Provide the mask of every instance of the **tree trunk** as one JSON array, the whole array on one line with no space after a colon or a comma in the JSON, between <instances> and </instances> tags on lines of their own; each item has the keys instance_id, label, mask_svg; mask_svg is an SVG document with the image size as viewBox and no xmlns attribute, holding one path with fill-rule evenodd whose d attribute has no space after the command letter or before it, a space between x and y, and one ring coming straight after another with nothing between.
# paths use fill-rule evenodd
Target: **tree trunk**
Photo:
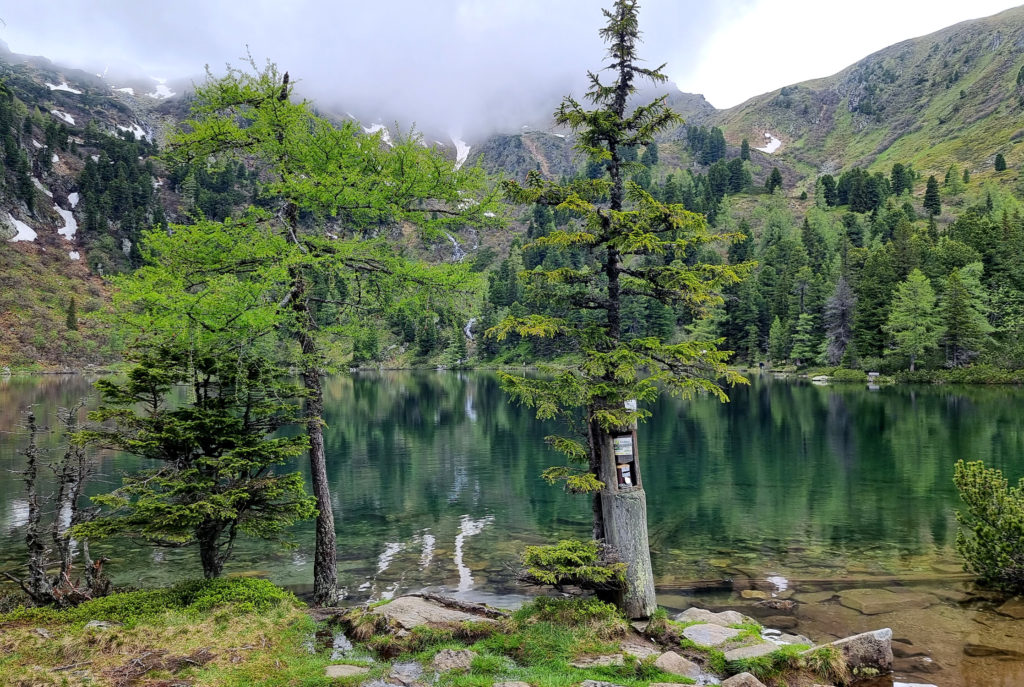
<instances>
[{"instance_id":1,"label":"tree trunk","mask_svg":"<svg viewBox=\"0 0 1024 687\"><path fill-rule=\"evenodd\" d=\"M911 353L910 358L910 366L909 371L914 373L915 369L915 355Z\"/></svg>"},{"instance_id":2,"label":"tree trunk","mask_svg":"<svg viewBox=\"0 0 1024 687\"><path fill-rule=\"evenodd\" d=\"M630 430L623 430L619 435L631 435L634 445L630 471L634 485L619 485L618 470L613 444L613 436L592 422L591 431L596 440L594 446L600 457L600 471L597 476L606 486L600 491L601 514L605 542L626 566L625 585L616 597L616 605L630 618L648 618L657 610L648 538L646 498L637 464L636 434Z\"/></svg>"},{"instance_id":3,"label":"tree trunk","mask_svg":"<svg viewBox=\"0 0 1024 687\"><path fill-rule=\"evenodd\" d=\"M213 579L221 576L223 569L223 559L219 555L217 543L223 527L217 525L208 525L200 529L197 536L200 552L200 557L205 579Z\"/></svg>"},{"instance_id":4,"label":"tree trunk","mask_svg":"<svg viewBox=\"0 0 1024 687\"><path fill-rule=\"evenodd\" d=\"M336 536L326 463L323 429L323 393L315 341L308 332L300 327L299 338L304 360L302 375L304 385L309 393L307 400L307 431L310 443L309 451L312 486L317 505L313 603L318 606L330 606L337 602L337 559Z\"/></svg>"}]
</instances>

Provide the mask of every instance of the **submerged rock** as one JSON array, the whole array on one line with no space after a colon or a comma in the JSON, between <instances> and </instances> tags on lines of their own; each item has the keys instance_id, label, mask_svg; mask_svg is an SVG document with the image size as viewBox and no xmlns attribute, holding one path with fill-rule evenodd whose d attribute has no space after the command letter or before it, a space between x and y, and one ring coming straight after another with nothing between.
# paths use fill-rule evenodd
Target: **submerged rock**
<instances>
[{"instance_id":1,"label":"submerged rock","mask_svg":"<svg viewBox=\"0 0 1024 687\"><path fill-rule=\"evenodd\" d=\"M839 593L840 604L866 615L873 615L901 611L928 608L939 601L934 595L916 592L897 593L883 589L874 589L866 588L847 590Z\"/></svg>"},{"instance_id":2,"label":"submerged rock","mask_svg":"<svg viewBox=\"0 0 1024 687\"><path fill-rule=\"evenodd\" d=\"M995 609L997 613L1019 620L1024 618L1024 598L1020 597L1016 597L1007 601Z\"/></svg>"}]
</instances>

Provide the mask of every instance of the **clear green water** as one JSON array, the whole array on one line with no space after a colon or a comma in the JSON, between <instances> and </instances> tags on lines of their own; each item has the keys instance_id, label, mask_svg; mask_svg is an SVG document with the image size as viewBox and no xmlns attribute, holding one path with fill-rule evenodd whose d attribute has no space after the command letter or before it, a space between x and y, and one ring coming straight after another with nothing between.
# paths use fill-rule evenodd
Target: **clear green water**
<instances>
[{"instance_id":1,"label":"clear green water","mask_svg":"<svg viewBox=\"0 0 1024 687\"><path fill-rule=\"evenodd\" d=\"M663 399L654 410L655 419L640 429L640 450L649 507L649 523L656 578L666 604L679 606L692 599L731 604L736 579L782 576L791 589L912 583L957 587L954 510L959 503L950 479L956 458L982 459L1014 476L1024 475L1024 391L1014 388L816 386L798 382L754 378L752 386L732 391L732 401ZM524 409L509 406L493 375L485 373L392 372L330 378L326 384L328 466L338 533L341 581L353 600L433 586L469 594L522 592L511 581L510 569L523 545L589 534L589 503L545 484L538 474L556 459L542 438L551 431ZM21 557L25 508L17 469L21 464L17 429L23 408L36 403L39 415L51 418L56 409L90 393L90 381L81 377L0 378L0 570L14 569ZM155 551L123 541L102 546L116 582L154 585L198 574L198 563L192 551ZM296 528L294 551L245 541L227 570L234 574L260 574L300 590L311 580L312 524ZM125 457L103 456L103 471L109 483L136 464Z\"/></svg>"},{"instance_id":2,"label":"clear green water","mask_svg":"<svg viewBox=\"0 0 1024 687\"><path fill-rule=\"evenodd\" d=\"M929 571L934 560L952 557L957 499L951 480L953 462L959 457L983 459L1013 475L1024 474L1024 391L1006 388L889 387L872 392L861 386L820 386L756 378L750 387L734 389L731 401L662 399L651 422L640 428L640 443L650 514L649 523L656 573L663 586L719 577L723 567L821 576L851 566L896 574ZM453 549L461 531L462 562L488 572L474 577L474 586L492 579L524 544L589 532L587 499L569 496L539 480L540 471L557 459L542 442L551 429L537 422L527 410L509 406L492 376L485 373L393 372L330 378L326 384L328 462L346 586L353 591L369 580L395 581L392 568L402 574L403 586L459 578ZM89 379L68 377L14 377L0 383L0 563L5 569L19 559L24 513L20 468L18 425L22 410L32 404L51 423L56 409L92 393ZM263 571L280 583L301 585L309 580L312 527L300 526L293 535L299 547L284 553L254 542L244 543L230 569L235 572ZM165 551L162 557L121 542L112 548L112 574L149 585L196 572L193 552ZM137 464L126 457L104 456L102 469L108 484ZM418 561L430 558L426 573L420 574Z\"/></svg>"}]
</instances>

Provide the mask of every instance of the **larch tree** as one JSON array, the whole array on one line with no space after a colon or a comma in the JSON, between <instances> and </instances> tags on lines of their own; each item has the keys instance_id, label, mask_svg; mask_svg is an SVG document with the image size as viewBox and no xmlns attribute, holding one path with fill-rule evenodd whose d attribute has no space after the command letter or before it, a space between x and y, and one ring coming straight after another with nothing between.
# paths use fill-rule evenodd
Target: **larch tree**
<instances>
[{"instance_id":1,"label":"larch tree","mask_svg":"<svg viewBox=\"0 0 1024 687\"><path fill-rule=\"evenodd\" d=\"M500 339L510 335L551 338L563 351L575 353L577 363L541 378L499 372L502 385L514 400L535 409L539 419L566 421L576 435L546 437L549 444L569 458L569 464L548 469L544 476L553 483L562 481L570 492L592 495L593 534L626 568L615 600L629 617L648 617L656 608L647 532L646 501L635 439L635 424L652 416L647 408L663 391L688 397L701 392L727 398L718 380L734 384L744 380L725 366L730 353L716 349L720 341L670 342L656 336L632 337L623 329L624 302L632 299L702 312L722 302L720 291L749 271L749 265L711 265L692 260L701 245L723 238L711 234L703 217L675 204L663 204L627 178L637 167L625 159L624 150L652 144L656 133L678 125L680 118L666 106L666 96L631 108L629 100L639 78L664 83L663 69L642 67L636 51L640 35L636 0L617 0L604 14L608 23L599 33L608 46L610 83L590 72L587 98L595 108L588 109L571 97L565 97L554 118L577 133L577 149L607 171L602 177L561 184L546 182L535 171L528 174L525 183L506 181L503 188L511 202L546 204L571 213L575 221L534 240L534 245L583 255L582 265L549 269L540 266L523 273L529 302L547 303L548 311L508 317L489 332ZM586 313L582 324L550 312Z\"/></svg>"},{"instance_id":2,"label":"larch tree","mask_svg":"<svg viewBox=\"0 0 1024 687\"><path fill-rule=\"evenodd\" d=\"M895 346L893 352L909 357L909 368L912 373L915 369L916 360L929 351L937 348L942 332L935 309L936 296L929 280L918 268L909 273L907 280L897 286L893 305L885 329L892 336Z\"/></svg>"},{"instance_id":3,"label":"larch tree","mask_svg":"<svg viewBox=\"0 0 1024 687\"><path fill-rule=\"evenodd\" d=\"M496 224L501 221L480 169L470 165L460 167L436 149L426 147L415 133L383 141L380 134L366 135L354 121L336 125L315 113L310 103L294 98L294 81L271 64L261 71L250 60L251 71L230 69L224 77L209 79L197 89L190 116L168 142L168 158L176 164L208 164L208 160L244 160L258 168L265 181L262 201L275 209L268 223L288 242L289 284L279 302L280 334L298 343L300 372L306 395L306 426L312 482L317 509L313 602L322 606L335 602L337 594L336 538L326 466L321 376L330 368L325 353L326 337L364 330L373 316L414 291L428 312L468 284L468 265L450 265L432 269L405 260L380 236L381 229L403 223L418 227L425 236L437 235L446 227Z\"/></svg>"},{"instance_id":4,"label":"larch tree","mask_svg":"<svg viewBox=\"0 0 1024 687\"><path fill-rule=\"evenodd\" d=\"M78 432L78 441L135 455L147 466L125 477L120 488L92 500L104 508L100 516L75 528L75 534L90 538L125 536L163 547L196 547L205 578L220 577L240 534L287 543L285 535L292 523L315 515L314 502L306 493L301 472L285 470L307 450L306 435L275 436L278 430L301 423L303 390L290 380L289 368L274 355L278 302L288 290L288 241L269 230L264 213L251 213L240 220L221 223L205 221L149 231L143 237L144 266L132 274L114 278L114 316L129 343L126 359L132 363L123 380L104 379L97 382L102 404L89 416L100 425ZM176 390L187 389L183 399Z\"/></svg>"}]
</instances>

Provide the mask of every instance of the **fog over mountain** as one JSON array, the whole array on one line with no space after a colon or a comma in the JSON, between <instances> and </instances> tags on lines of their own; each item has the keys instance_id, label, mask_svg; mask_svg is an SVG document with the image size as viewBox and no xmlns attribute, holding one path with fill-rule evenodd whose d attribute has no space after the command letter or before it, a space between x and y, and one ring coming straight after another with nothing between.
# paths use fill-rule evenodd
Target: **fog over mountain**
<instances>
[{"instance_id":1,"label":"fog over mountain","mask_svg":"<svg viewBox=\"0 0 1024 687\"><path fill-rule=\"evenodd\" d=\"M436 0L431 2L389 0L367 3L296 0L285 3L268 0L183 0L175 4L117 0L83 3L73 0L48 0L44 13L36 3L11 3L0 9L0 36L15 52L43 55L59 63L101 72L199 80L207 63L218 73L228 61L236 65L248 49L257 61L271 59L300 80L303 93L340 112L350 111L365 121L416 123L425 130L473 136L495 128L508 129L549 120L552 105L568 90L581 94L586 70L597 67L604 50L595 32L603 23L600 0ZM1013 4L1001 0L979 0L966 9L956 3L909 0L887 10L878 0L864 2L903 20L870 29L817 2L809 12L805 0L728 0L712 3L689 0L647 0L642 2L643 54L655 64L669 62L668 74L685 90L704 93L719 108L801 78L823 76L885 44L953 22L994 12ZM843 33L828 40L837 48L823 52L811 35L834 32L843 24ZM855 52L847 56L838 46L853 41ZM873 14L862 7L857 14Z\"/></svg>"}]
</instances>

